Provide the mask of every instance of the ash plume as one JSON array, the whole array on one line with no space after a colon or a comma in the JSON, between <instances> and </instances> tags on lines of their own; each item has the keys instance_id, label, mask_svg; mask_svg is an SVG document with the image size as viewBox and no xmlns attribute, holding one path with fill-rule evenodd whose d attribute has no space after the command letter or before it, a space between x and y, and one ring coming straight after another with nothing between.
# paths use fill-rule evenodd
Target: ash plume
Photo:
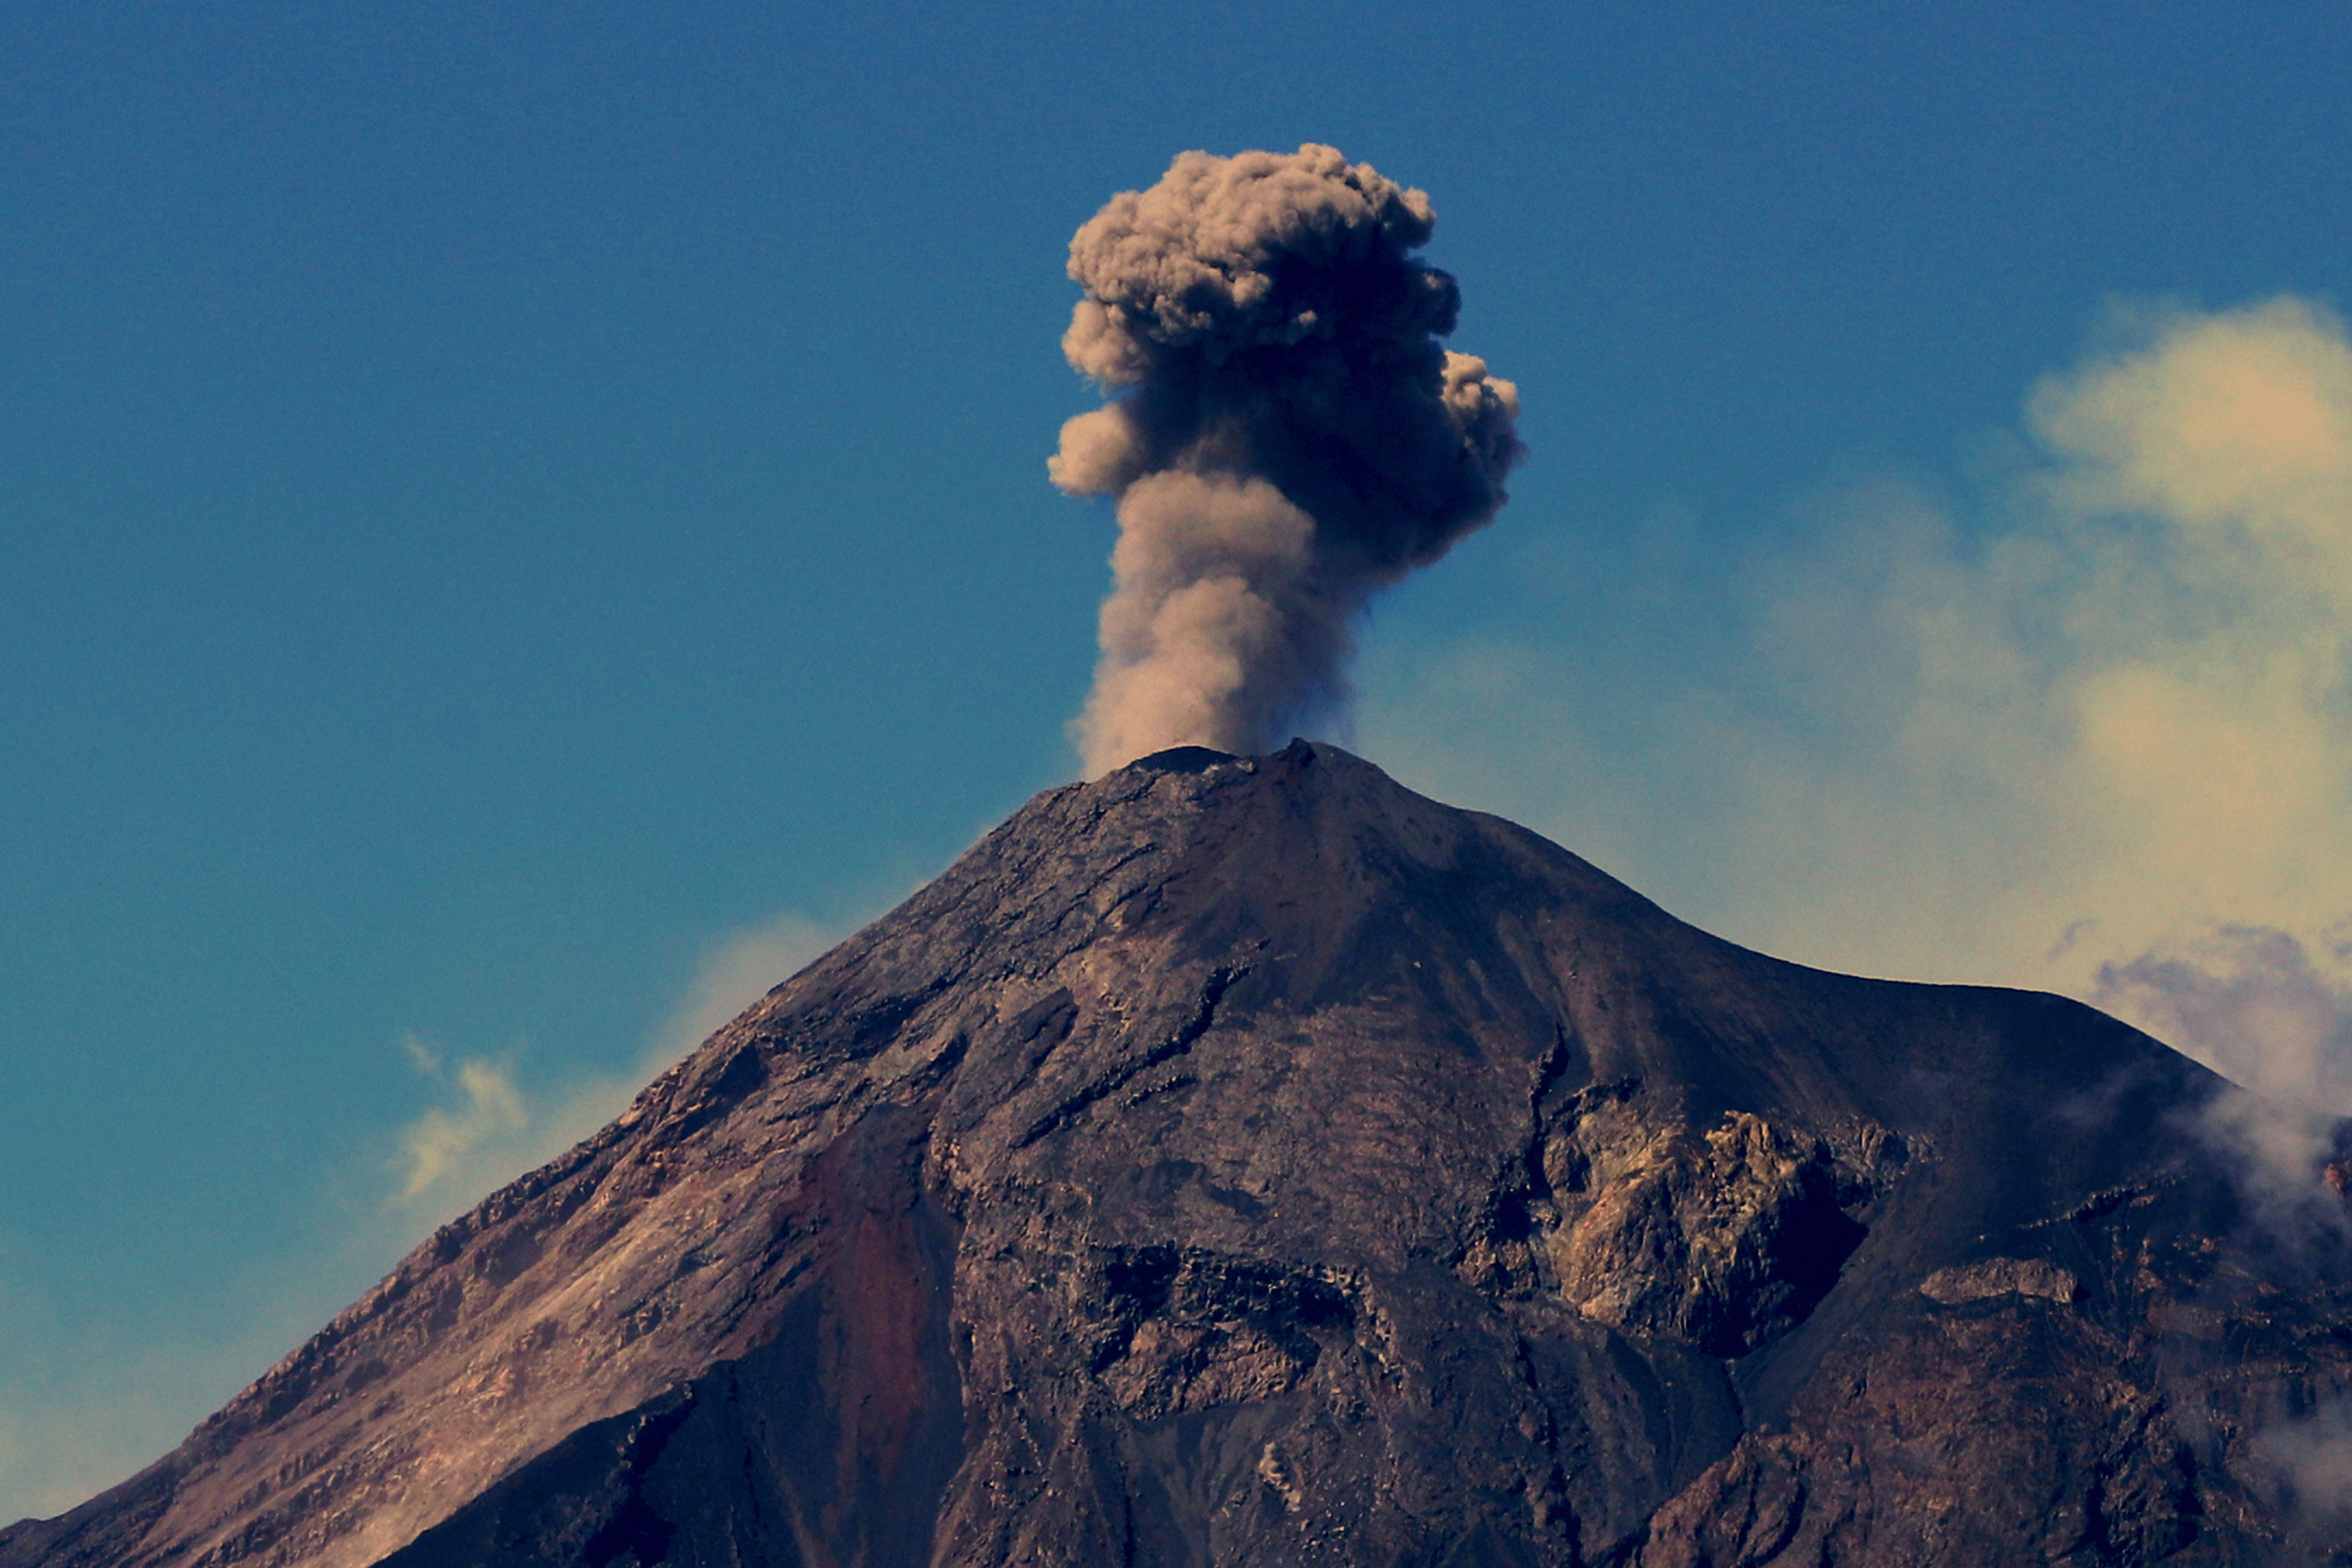
<instances>
[{"instance_id":1,"label":"ash plume","mask_svg":"<svg viewBox=\"0 0 2352 1568\"><path fill-rule=\"evenodd\" d=\"M1089 775L1156 750L1186 742L1241 752L1272 749L1293 721L1343 701L1355 624L1373 595L1489 521L1507 498L1501 481L1518 458L1517 388L1437 342L1455 326L1460 297L1452 277L1412 258L1434 226L1428 197L1314 143L1292 154L1182 153L1150 190L1118 194L1073 237L1069 274L1086 291L1062 342L1068 359L1110 398L1065 425L1049 474L1066 493L1116 497L1119 531L1094 687L1076 730Z\"/></svg>"}]
</instances>

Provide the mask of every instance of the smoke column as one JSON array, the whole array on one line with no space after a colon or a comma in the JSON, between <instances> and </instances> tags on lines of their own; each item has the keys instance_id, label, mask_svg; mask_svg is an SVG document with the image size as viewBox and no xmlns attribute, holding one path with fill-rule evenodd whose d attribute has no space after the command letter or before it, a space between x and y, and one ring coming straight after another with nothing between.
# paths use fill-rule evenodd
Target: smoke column
<instances>
[{"instance_id":1,"label":"smoke column","mask_svg":"<svg viewBox=\"0 0 2352 1568\"><path fill-rule=\"evenodd\" d=\"M1429 198L1311 143L1293 154L1182 153L1150 190L1118 194L1073 237L1068 273L1085 289L1062 347L1110 400L1066 424L1048 472L1065 492L1118 498L1113 592L1101 611L1096 682L1076 731L1090 776L1163 747L1190 743L1244 753L1272 749L1293 721L1343 702L1355 625L1372 595L1489 521L1507 498L1501 481L1524 451L1515 436L1517 393L1476 358L1442 348L1460 309L1454 279L1412 258L1434 226Z\"/></svg>"}]
</instances>

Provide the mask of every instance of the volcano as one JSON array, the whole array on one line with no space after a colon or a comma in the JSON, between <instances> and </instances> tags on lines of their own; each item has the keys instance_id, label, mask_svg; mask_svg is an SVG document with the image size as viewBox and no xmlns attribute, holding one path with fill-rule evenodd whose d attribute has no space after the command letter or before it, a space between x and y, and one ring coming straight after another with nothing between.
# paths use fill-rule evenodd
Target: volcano
<instances>
[{"instance_id":1,"label":"volcano","mask_svg":"<svg viewBox=\"0 0 2352 1568\"><path fill-rule=\"evenodd\" d=\"M2352 1264L2336 1164L2284 1194L2200 1130L2243 1101L2223 1079L2120 1022L2054 995L1850 978L1784 963L1706 935L1533 833L1419 797L1337 748L1302 742L1257 759L1185 748L1037 797L914 898L770 994L650 1087L613 1125L434 1235L377 1287L150 1468L66 1516L0 1531L0 1567L565 1565L1638 1564L2253 1564L2347 1561L2352 1517L2325 1483L2352 1370Z\"/></svg>"}]
</instances>

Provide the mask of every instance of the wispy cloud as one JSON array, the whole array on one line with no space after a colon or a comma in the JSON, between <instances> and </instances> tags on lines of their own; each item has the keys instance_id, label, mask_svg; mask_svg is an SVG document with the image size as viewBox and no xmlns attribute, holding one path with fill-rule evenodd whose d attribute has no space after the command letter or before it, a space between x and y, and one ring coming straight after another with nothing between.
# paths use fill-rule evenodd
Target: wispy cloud
<instances>
[{"instance_id":1,"label":"wispy cloud","mask_svg":"<svg viewBox=\"0 0 2352 1568\"><path fill-rule=\"evenodd\" d=\"M863 921L829 922L789 913L730 933L706 952L680 999L653 1035L640 1064L640 1079L647 1080L674 1063L771 990L840 942Z\"/></svg>"},{"instance_id":2,"label":"wispy cloud","mask_svg":"<svg viewBox=\"0 0 2352 1568\"><path fill-rule=\"evenodd\" d=\"M507 1066L472 1058L446 1068L439 1054L414 1037L404 1037L401 1045L419 1072L450 1093L455 1104L430 1109L402 1131L400 1164L404 1167L398 1196L403 1201L411 1201L465 1169L469 1160L486 1148L521 1137L530 1131L531 1117Z\"/></svg>"},{"instance_id":3,"label":"wispy cloud","mask_svg":"<svg viewBox=\"0 0 2352 1568\"><path fill-rule=\"evenodd\" d=\"M2253 1439L2254 1450L2272 1464L2284 1486L2277 1503L2298 1532L2339 1523L2352 1509L2352 1406L2338 1399L2326 1401L2302 1416L2279 1422L2262 1429Z\"/></svg>"},{"instance_id":4,"label":"wispy cloud","mask_svg":"<svg viewBox=\"0 0 2352 1568\"><path fill-rule=\"evenodd\" d=\"M0 1523L60 1512L128 1476L179 1442L196 1421L296 1344L431 1227L594 1131L622 1110L641 1088L719 1026L848 933L849 925L787 915L727 934L712 944L630 1068L612 1073L527 1075L528 1056L456 1056L414 1037L399 1044L438 1100L377 1146L380 1164L352 1173L370 1194L349 1223L334 1226L335 1246L256 1265L235 1289L245 1305L241 1327L227 1339L188 1332L130 1347L12 1289L0 1236L0 1336L26 1352L0 1371Z\"/></svg>"},{"instance_id":5,"label":"wispy cloud","mask_svg":"<svg viewBox=\"0 0 2352 1568\"><path fill-rule=\"evenodd\" d=\"M705 952L680 997L651 1034L635 1065L624 1072L579 1074L526 1089L518 1080L516 1064L470 1057L447 1065L439 1052L412 1037L401 1042L413 1064L443 1090L444 1103L431 1107L399 1131L395 1189L387 1199L387 1208L409 1226L437 1222L589 1136L621 1112L642 1088L751 1005L845 936L847 929L790 913L728 934Z\"/></svg>"},{"instance_id":6,"label":"wispy cloud","mask_svg":"<svg viewBox=\"0 0 2352 1568\"><path fill-rule=\"evenodd\" d=\"M2238 1159L2255 1218L2275 1236L2287 1241L2352 1225L2340 1195L2342 1177L2323 1184L2322 1174L2337 1157L2334 1121L2352 1113L2352 990L2322 970L2304 943L2284 930L2221 927L2179 945L2100 967L2092 1001L2140 1025L2253 1092L2252 1096L2225 1098L2208 1106L2192 1131Z\"/></svg>"},{"instance_id":7,"label":"wispy cloud","mask_svg":"<svg viewBox=\"0 0 2352 1568\"><path fill-rule=\"evenodd\" d=\"M2300 940L2277 929L2220 927L2176 949L2152 951L2129 962L2101 965L2094 997L2103 1005L2146 1019L2156 1031L2199 1056L2236 1082L2268 1098L2335 1115L2352 1115L2352 991L2328 973Z\"/></svg>"},{"instance_id":8,"label":"wispy cloud","mask_svg":"<svg viewBox=\"0 0 2352 1568\"><path fill-rule=\"evenodd\" d=\"M2084 362L2029 391L2016 432L1984 443L1957 495L1897 477L1843 486L1799 504L1807 526L1751 547L1732 570L1696 573L1674 552L1605 633L1466 641L1389 659L1368 684L1366 743L1412 781L1528 819L1727 935L1807 962L1879 973L2045 986L2096 998L2255 1083L2279 1077L2265 1053L2305 1051L2283 1026L2352 985L2335 932L2352 908L2352 352L2341 321L2313 302L2281 298L2220 313L2169 307L2119 308ZM2203 965L2233 997L2227 1017L2147 983L2167 963ZM2294 944L2300 969L2221 951L2251 931Z\"/></svg>"}]
</instances>

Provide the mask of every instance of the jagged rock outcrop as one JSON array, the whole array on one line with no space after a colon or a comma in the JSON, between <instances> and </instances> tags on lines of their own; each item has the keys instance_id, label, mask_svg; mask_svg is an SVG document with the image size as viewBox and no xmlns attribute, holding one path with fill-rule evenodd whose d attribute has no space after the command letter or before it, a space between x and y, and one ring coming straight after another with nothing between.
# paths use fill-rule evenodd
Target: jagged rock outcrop
<instances>
[{"instance_id":1,"label":"jagged rock outcrop","mask_svg":"<svg viewBox=\"0 0 2352 1568\"><path fill-rule=\"evenodd\" d=\"M2352 1384L2352 1282L2340 1197L2319 1171L2283 1197L2192 1131L2231 1088L2181 1057L2096 1012L2048 995L1855 980L1784 964L1706 936L1533 834L1417 798L1344 752L1301 744L1264 759L1177 752L1037 798L903 907L794 977L657 1082L614 1125L436 1235L361 1301L146 1472L68 1515L0 1531L0 1568L509 1564L1727 1564L2306 1563L2352 1553L2352 1519L2330 1487Z\"/></svg>"}]
</instances>

